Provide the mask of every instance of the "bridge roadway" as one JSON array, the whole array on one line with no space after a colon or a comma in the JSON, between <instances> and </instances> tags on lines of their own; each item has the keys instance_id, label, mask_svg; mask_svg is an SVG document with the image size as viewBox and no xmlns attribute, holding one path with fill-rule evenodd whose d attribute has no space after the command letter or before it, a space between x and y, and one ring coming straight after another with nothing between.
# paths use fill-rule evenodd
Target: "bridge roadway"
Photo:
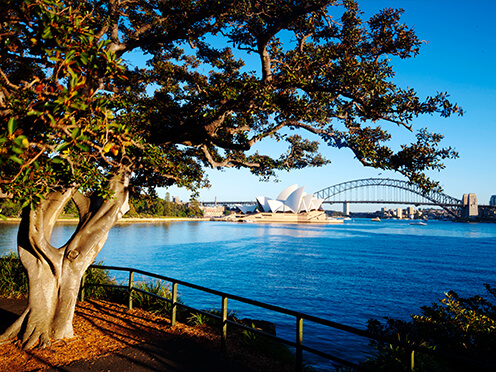
<instances>
[{"instance_id":1,"label":"bridge roadway","mask_svg":"<svg viewBox=\"0 0 496 372\"><path fill-rule=\"evenodd\" d=\"M372 200L349 200L335 201L337 200L330 201L324 200L323 204L342 204L346 203L353 204L398 204L413 205L417 206L421 205L432 206L439 206L439 204L433 202L427 201L423 202L401 201ZM201 202L202 205L207 206L212 206L216 205L221 206L226 206L233 207L237 205L254 205L258 202L254 201L218 201L214 202L208 201L206 202ZM449 204L442 204L447 207L460 207L460 204ZM480 205L478 207L490 207L492 208L496 206Z\"/></svg>"}]
</instances>

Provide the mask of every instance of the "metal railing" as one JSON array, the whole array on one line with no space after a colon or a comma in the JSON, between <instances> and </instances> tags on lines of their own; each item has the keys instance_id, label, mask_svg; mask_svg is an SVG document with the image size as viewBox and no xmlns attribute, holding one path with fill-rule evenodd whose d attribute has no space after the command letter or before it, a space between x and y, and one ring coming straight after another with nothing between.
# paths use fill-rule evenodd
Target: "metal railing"
<instances>
[{"instance_id":1,"label":"metal railing","mask_svg":"<svg viewBox=\"0 0 496 372\"><path fill-rule=\"evenodd\" d=\"M296 352L295 371L303 371L303 351L311 353L337 363L360 370L368 370L363 366L303 344L304 337L303 322L307 321L370 339L401 347L410 352L409 369L415 371L415 353L422 353L452 361L464 363L475 368L487 370L495 370L495 366L456 355L430 349L421 345L416 345L399 340L374 334L370 332L335 322L288 309L201 286L184 281L152 273L137 269L122 267L99 265L92 265L90 268L106 270L125 271L129 273L128 285L100 284L91 284L91 286L103 286L120 288L128 291L128 308L132 310L133 304L132 292L135 291L164 300L171 305L171 328L178 322L177 316L179 307L221 320L221 349L225 353L227 345L227 335L228 325L264 336L295 348ZM228 299L251 305L294 317L296 325L296 332L294 342L228 319ZM220 316L178 302L178 285L179 285L221 297L221 309ZM172 298L166 298L144 290L134 286L134 274L139 274L171 283ZM84 302L85 290L90 286L85 284L85 274L82 280L80 295L80 300Z\"/></svg>"}]
</instances>

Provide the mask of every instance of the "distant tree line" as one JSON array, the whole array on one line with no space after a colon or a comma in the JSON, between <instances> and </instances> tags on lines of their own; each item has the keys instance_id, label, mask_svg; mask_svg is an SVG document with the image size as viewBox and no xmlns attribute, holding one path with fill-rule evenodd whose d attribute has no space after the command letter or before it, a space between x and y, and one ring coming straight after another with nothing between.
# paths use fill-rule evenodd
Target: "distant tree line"
<instances>
[{"instance_id":1,"label":"distant tree line","mask_svg":"<svg viewBox=\"0 0 496 372\"><path fill-rule=\"evenodd\" d=\"M156 195L145 195L131 196L129 202L130 208L124 217L132 217L136 218L145 217L201 217L203 214L198 201L194 200L188 203L178 203L171 201L170 194L166 193L164 200ZM0 199L0 214L6 217L20 217L22 210L21 204L12 199ZM68 217L78 217L78 209L72 201L65 206L64 215Z\"/></svg>"},{"instance_id":2,"label":"distant tree line","mask_svg":"<svg viewBox=\"0 0 496 372\"><path fill-rule=\"evenodd\" d=\"M130 217L201 217L203 214L198 201L194 200L187 203L178 203L171 201L169 193L166 193L165 200L155 195L140 195L130 198L130 209L125 216Z\"/></svg>"}]
</instances>

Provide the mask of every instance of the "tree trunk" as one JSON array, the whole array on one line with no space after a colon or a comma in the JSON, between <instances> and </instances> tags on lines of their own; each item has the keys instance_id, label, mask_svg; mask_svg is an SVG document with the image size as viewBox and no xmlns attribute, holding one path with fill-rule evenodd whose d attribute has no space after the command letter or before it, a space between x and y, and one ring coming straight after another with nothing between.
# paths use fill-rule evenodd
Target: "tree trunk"
<instances>
[{"instance_id":1,"label":"tree trunk","mask_svg":"<svg viewBox=\"0 0 496 372\"><path fill-rule=\"evenodd\" d=\"M61 192L52 192L33 210L25 210L19 227L18 238L18 246L19 256L28 273L29 283L29 296L27 308L17 321L8 328L0 337L0 341L7 342L18 336L22 337L22 342L25 349L35 346L44 347L50 345L50 340L57 340L74 337L72 322L82 276L88 267L92 264L106 241L110 229L115 223L128 209L128 185L129 173L122 171L109 181L113 197L105 201L98 197L90 198L82 195L72 187ZM50 243L51 234L56 221L66 204L72 198L79 209L79 223L74 234L64 246L55 249Z\"/></svg>"}]
</instances>

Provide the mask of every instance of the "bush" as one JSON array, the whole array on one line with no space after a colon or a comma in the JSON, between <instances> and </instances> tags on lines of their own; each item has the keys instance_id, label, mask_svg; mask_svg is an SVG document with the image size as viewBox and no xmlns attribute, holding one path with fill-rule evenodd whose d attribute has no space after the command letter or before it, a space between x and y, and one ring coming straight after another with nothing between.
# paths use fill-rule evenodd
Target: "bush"
<instances>
[{"instance_id":1,"label":"bush","mask_svg":"<svg viewBox=\"0 0 496 372\"><path fill-rule=\"evenodd\" d=\"M407 342L413 345L420 345L443 352L490 364L496 365L496 306L488 300L480 296L462 298L452 291L445 294L445 298L431 305L422 307L421 315L413 315L411 321L403 321L386 318L386 325L374 319L368 321L368 330L379 335L396 338ZM364 365L375 370L390 370L399 371L408 369L410 352L404 348L375 341L371 344L376 348L376 352ZM415 370L426 371L447 371L470 370L471 366L458 362L453 362L443 358L439 358L416 352L415 357ZM486 283L485 287L489 295L496 298L496 290Z\"/></svg>"},{"instance_id":2,"label":"bush","mask_svg":"<svg viewBox=\"0 0 496 372\"><path fill-rule=\"evenodd\" d=\"M188 323L193 326L199 326L204 325L212 327L220 327L222 324L221 320L222 316L222 312L214 308L210 310L203 310L203 312L192 312L187 319ZM231 310L227 315L227 319L234 322L239 322L236 316L236 312ZM214 316L209 316L208 314L212 314Z\"/></svg>"},{"instance_id":3,"label":"bush","mask_svg":"<svg viewBox=\"0 0 496 372\"><path fill-rule=\"evenodd\" d=\"M140 308L157 315L170 315L172 305L168 300L172 300L172 293L169 288L170 287L162 282L164 281L156 280L150 281L143 281L135 283L134 287L164 298L165 299L160 298L138 291L132 291L133 306Z\"/></svg>"},{"instance_id":4,"label":"bush","mask_svg":"<svg viewBox=\"0 0 496 372\"><path fill-rule=\"evenodd\" d=\"M10 298L19 298L27 296L28 292L28 277L25 269L19 259L17 253L12 252L0 258L0 296Z\"/></svg>"},{"instance_id":5,"label":"bush","mask_svg":"<svg viewBox=\"0 0 496 372\"><path fill-rule=\"evenodd\" d=\"M99 268L90 267L85 271L84 284L85 297L93 298L96 299L113 300L120 303L124 297L124 290L120 288L110 287L118 284L115 279L110 277L109 271ZM103 265L103 261L94 264L97 266ZM80 291L84 289L81 287Z\"/></svg>"}]
</instances>

